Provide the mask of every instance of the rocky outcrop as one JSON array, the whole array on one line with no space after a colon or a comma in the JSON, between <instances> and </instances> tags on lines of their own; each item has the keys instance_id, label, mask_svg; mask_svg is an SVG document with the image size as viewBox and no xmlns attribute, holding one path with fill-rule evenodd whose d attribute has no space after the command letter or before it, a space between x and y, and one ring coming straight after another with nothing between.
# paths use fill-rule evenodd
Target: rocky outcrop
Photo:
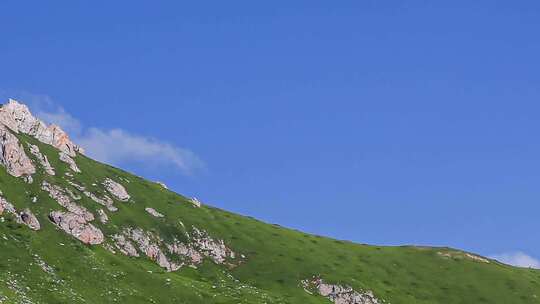
<instances>
[{"instance_id":1,"label":"rocky outcrop","mask_svg":"<svg viewBox=\"0 0 540 304\"><path fill-rule=\"evenodd\" d=\"M25 176L26 177L30 176L36 172L36 170L32 162L25 152L23 146L19 142L16 136L11 133L4 125L0 125L0 163L5 167L7 172L11 175L17 177ZM31 179L27 179L29 182Z\"/></svg>"},{"instance_id":2,"label":"rocky outcrop","mask_svg":"<svg viewBox=\"0 0 540 304\"><path fill-rule=\"evenodd\" d=\"M43 155L40 151L38 146L30 144L28 144L30 151L38 160L40 164L48 175L54 176L55 175L55 171L53 167L51 165L46 155Z\"/></svg>"},{"instance_id":3,"label":"rocky outcrop","mask_svg":"<svg viewBox=\"0 0 540 304\"><path fill-rule=\"evenodd\" d=\"M301 281L301 285L308 293L315 293L327 298L335 304L381 304L382 302L375 297L371 291L361 292L355 291L352 287L325 283L319 276L315 276L315 277Z\"/></svg>"},{"instance_id":4,"label":"rocky outcrop","mask_svg":"<svg viewBox=\"0 0 540 304\"><path fill-rule=\"evenodd\" d=\"M170 260L169 259L161 248L163 241L153 233L144 231L139 228L132 229L131 227L123 231L122 234L113 236L113 239L117 242L115 244L119 251L128 256L137 256L139 255L133 243L138 247L138 249L150 259L156 262L159 266L164 268L168 271L175 271L181 268L184 263L177 263Z\"/></svg>"},{"instance_id":5,"label":"rocky outcrop","mask_svg":"<svg viewBox=\"0 0 540 304\"><path fill-rule=\"evenodd\" d=\"M171 243L166 242L153 232L145 231L139 228L127 228L112 237L115 242L115 247L123 254L129 256L139 256L139 251L162 267L170 271L176 271L185 265L196 266L203 262L204 257L208 257L217 264L226 264L228 259L235 259L235 253L226 246L222 240L215 240L209 236L207 232L198 229L193 227L193 236L187 235L189 242L183 243L175 239ZM169 256L177 256L174 261L169 258Z\"/></svg>"},{"instance_id":6,"label":"rocky outcrop","mask_svg":"<svg viewBox=\"0 0 540 304\"><path fill-rule=\"evenodd\" d=\"M130 196L122 185L116 182L109 178L106 178L103 183L103 184L108 192L119 200L122 201L128 201L130 198Z\"/></svg>"},{"instance_id":7,"label":"rocky outcrop","mask_svg":"<svg viewBox=\"0 0 540 304\"><path fill-rule=\"evenodd\" d=\"M71 170L76 173L81 173L81 171L78 167L76 163L68 154L64 152L60 152L59 155L60 162L61 161L67 164L68 164Z\"/></svg>"},{"instance_id":8,"label":"rocky outcrop","mask_svg":"<svg viewBox=\"0 0 540 304\"><path fill-rule=\"evenodd\" d=\"M210 258L217 264L223 264L228 258L235 259L235 253L225 245L223 240L217 240L210 237L206 231L200 230L193 226L193 239L195 247L204 255Z\"/></svg>"},{"instance_id":9,"label":"rocky outcrop","mask_svg":"<svg viewBox=\"0 0 540 304\"><path fill-rule=\"evenodd\" d=\"M151 215L155 217L161 218L165 216L164 215L156 211L155 209L147 207L146 209L145 207L145 211Z\"/></svg>"},{"instance_id":10,"label":"rocky outcrop","mask_svg":"<svg viewBox=\"0 0 540 304\"><path fill-rule=\"evenodd\" d=\"M72 157L76 156L76 152L83 153L83 149L73 143L65 132L58 125L50 125L48 126L42 121L33 116L26 105L21 104L13 99L10 99L7 104L2 105L0 108L0 123L8 127L14 132L27 134L34 137L43 143L51 145Z\"/></svg>"},{"instance_id":11,"label":"rocky outcrop","mask_svg":"<svg viewBox=\"0 0 540 304\"><path fill-rule=\"evenodd\" d=\"M119 209L113 205L114 201L109 197L105 195L101 198L98 197L93 193L89 191L83 186L71 181L68 181L68 183L84 194L86 196L95 202L101 205L106 207L109 211L114 212L115 212Z\"/></svg>"},{"instance_id":12,"label":"rocky outcrop","mask_svg":"<svg viewBox=\"0 0 540 304\"><path fill-rule=\"evenodd\" d=\"M88 222L85 218L81 216L71 212L54 211L49 214L49 219L57 226L67 233L73 236L78 239L83 243L92 245L101 244L104 240L104 236L102 232L97 228Z\"/></svg>"},{"instance_id":13,"label":"rocky outcrop","mask_svg":"<svg viewBox=\"0 0 540 304\"><path fill-rule=\"evenodd\" d=\"M50 184L46 181L42 181L42 190L48 192L50 197L54 199L58 204L65 208L71 213L76 215L82 218L85 222L93 221L95 217L92 213L88 211L85 207L79 205L73 202L71 197L67 191L58 186Z\"/></svg>"},{"instance_id":14,"label":"rocky outcrop","mask_svg":"<svg viewBox=\"0 0 540 304\"><path fill-rule=\"evenodd\" d=\"M18 212L14 206L4 198L0 196L0 216L5 212L10 214L14 217L16 222L20 224L24 224L33 230L40 230L41 227L39 222L35 215L27 208L22 211L23 212Z\"/></svg>"}]
</instances>

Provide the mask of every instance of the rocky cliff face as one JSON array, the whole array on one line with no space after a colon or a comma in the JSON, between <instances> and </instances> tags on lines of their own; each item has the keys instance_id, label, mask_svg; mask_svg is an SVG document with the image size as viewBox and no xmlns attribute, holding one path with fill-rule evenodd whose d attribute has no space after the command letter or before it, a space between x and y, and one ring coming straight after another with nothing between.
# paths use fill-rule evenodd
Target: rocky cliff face
<instances>
[{"instance_id":1,"label":"rocky cliff face","mask_svg":"<svg viewBox=\"0 0 540 304\"><path fill-rule=\"evenodd\" d=\"M83 149L72 142L67 134L58 125L51 125L47 126L44 122L34 117L26 105L20 103L15 100L10 99L7 104L2 105L0 108L0 123L16 133L23 133L34 137L43 143L51 145L72 157L76 156L76 152L83 153Z\"/></svg>"}]
</instances>

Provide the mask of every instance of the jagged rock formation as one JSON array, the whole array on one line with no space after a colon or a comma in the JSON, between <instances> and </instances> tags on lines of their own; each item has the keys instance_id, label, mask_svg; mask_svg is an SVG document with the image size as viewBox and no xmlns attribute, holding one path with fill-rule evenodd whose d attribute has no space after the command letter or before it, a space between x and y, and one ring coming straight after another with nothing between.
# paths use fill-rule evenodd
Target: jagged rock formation
<instances>
[{"instance_id":1,"label":"jagged rock formation","mask_svg":"<svg viewBox=\"0 0 540 304\"><path fill-rule=\"evenodd\" d=\"M62 151L59 154L59 158L62 162L67 163L72 171L76 173L81 173L81 171L78 167L76 163L70 156L70 155Z\"/></svg>"},{"instance_id":2,"label":"jagged rock formation","mask_svg":"<svg viewBox=\"0 0 540 304\"><path fill-rule=\"evenodd\" d=\"M148 207L144 209L146 210L145 211L151 215L155 217L161 218L165 216L164 215L158 212L155 209Z\"/></svg>"},{"instance_id":3,"label":"jagged rock formation","mask_svg":"<svg viewBox=\"0 0 540 304\"><path fill-rule=\"evenodd\" d=\"M43 122L32 115L27 106L20 103L12 99L10 99L7 104L2 105L0 108L0 124L3 124L16 133L20 132L34 137L43 143L51 145L72 157L76 156L76 152L83 153L83 149L73 143L65 132L58 125L50 125L48 126Z\"/></svg>"},{"instance_id":4,"label":"jagged rock formation","mask_svg":"<svg viewBox=\"0 0 540 304\"><path fill-rule=\"evenodd\" d=\"M315 276L315 277L301 281L301 285L308 293L316 293L327 298L335 304L380 304L382 303L375 297L371 291L361 292L356 291L351 287L325 283L319 276Z\"/></svg>"},{"instance_id":5,"label":"jagged rock formation","mask_svg":"<svg viewBox=\"0 0 540 304\"><path fill-rule=\"evenodd\" d=\"M53 176L55 175L55 171L53 167L51 165L46 155L43 155L40 151L38 146L30 144L28 144L31 153L36 157L46 173L49 175Z\"/></svg>"},{"instance_id":6,"label":"jagged rock formation","mask_svg":"<svg viewBox=\"0 0 540 304\"><path fill-rule=\"evenodd\" d=\"M130 196L122 185L117 182L116 182L109 178L106 178L103 184L108 192L121 201L128 201L130 198Z\"/></svg>"},{"instance_id":7,"label":"jagged rock formation","mask_svg":"<svg viewBox=\"0 0 540 304\"><path fill-rule=\"evenodd\" d=\"M26 154L22 145L20 144L18 139L4 126L0 124L0 162L6 169L9 174L16 177L26 176L26 177L30 176L36 172L35 167L30 159Z\"/></svg>"},{"instance_id":8,"label":"jagged rock formation","mask_svg":"<svg viewBox=\"0 0 540 304\"><path fill-rule=\"evenodd\" d=\"M49 219L56 225L64 231L69 234L75 237L85 244L89 244L93 245L100 244L104 241L104 236L102 232L97 228L91 224L83 217L77 214L70 212L54 211L49 214Z\"/></svg>"}]
</instances>

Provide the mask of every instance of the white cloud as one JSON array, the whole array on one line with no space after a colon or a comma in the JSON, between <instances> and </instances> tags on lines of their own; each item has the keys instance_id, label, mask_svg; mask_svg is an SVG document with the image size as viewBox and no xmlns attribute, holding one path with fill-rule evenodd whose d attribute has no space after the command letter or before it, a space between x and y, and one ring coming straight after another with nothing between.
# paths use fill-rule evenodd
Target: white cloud
<instances>
[{"instance_id":1,"label":"white cloud","mask_svg":"<svg viewBox=\"0 0 540 304\"><path fill-rule=\"evenodd\" d=\"M150 138L132 134L120 129L106 130L106 131L95 128L91 128L85 132L82 136L76 139L77 143L86 149L88 156L100 161L115 164L132 161L156 164L171 165L179 169L183 172L189 174L194 170L203 167L202 161L192 152L186 149L181 148Z\"/></svg>"},{"instance_id":2,"label":"white cloud","mask_svg":"<svg viewBox=\"0 0 540 304\"><path fill-rule=\"evenodd\" d=\"M531 268L540 269L540 261L522 252L511 252L490 256L494 259L505 264L511 265L519 267Z\"/></svg>"},{"instance_id":3,"label":"white cloud","mask_svg":"<svg viewBox=\"0 0 540 304\"><path fill-rule=\"evenodd\" d=\"M102 162L117 165L133 163L168 166L176 169L188 175L199 169L204 168L204 164L194 153L187 149L178 147L172 144L148 137L139 135L120 129L105 130L93 127L86 128L81 122L52 100L49 96L22 92L12 92L0 91L0 96L4 99L10 97L28 105L33 114L47 123L57 124L68 133L74 142L84 148L88 156Z\"/></svg>"}]
</instances>

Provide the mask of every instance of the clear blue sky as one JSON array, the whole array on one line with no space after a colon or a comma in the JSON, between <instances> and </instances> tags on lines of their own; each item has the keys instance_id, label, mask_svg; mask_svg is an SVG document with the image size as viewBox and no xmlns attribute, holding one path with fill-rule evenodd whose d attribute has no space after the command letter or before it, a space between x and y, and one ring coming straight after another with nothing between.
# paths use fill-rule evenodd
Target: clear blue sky
<instances>
[{"instance_id":1,"label":"clear blue sky","mask_svg":"<svg viewBox=\"0 0 540 304\"><path fill-rule=\"evenodd\" d=\"M444 6L433 1L197 1L188 4L177 1L7 1L0 3L0 91L4 95L46 95L86 126L107 130L119 128L135 136L154 138L192 151L206 166L187 175L171 165L146 165L133 161L120 162L122 167L148 177L163 180L179 193L194 195L215 206L306 231L364 243L447 245L490 255L518 250L540 258L540 139L540 5L538 1L450 1Z\"/></svg>"}]
</instances>

